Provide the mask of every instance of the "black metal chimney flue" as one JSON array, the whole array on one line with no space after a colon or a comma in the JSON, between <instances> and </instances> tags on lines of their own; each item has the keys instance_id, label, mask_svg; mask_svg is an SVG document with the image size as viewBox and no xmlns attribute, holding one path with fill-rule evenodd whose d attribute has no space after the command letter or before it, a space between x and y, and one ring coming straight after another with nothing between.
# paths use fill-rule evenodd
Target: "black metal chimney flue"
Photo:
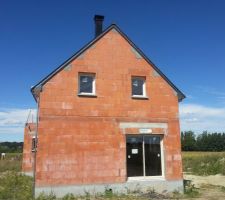
<instances>
[{"instance_id":1,"label":"black metal chimney flue","mask_svg":"<svg viewBox=\"0 0 225 200\"><path fill-rule=\"evenodd\" d=\"M104 18L105 17L100 15L96 15L94 16L95 26L95 37L96 37L102 33L102 27Z\"/></svg>"}]
</instances>

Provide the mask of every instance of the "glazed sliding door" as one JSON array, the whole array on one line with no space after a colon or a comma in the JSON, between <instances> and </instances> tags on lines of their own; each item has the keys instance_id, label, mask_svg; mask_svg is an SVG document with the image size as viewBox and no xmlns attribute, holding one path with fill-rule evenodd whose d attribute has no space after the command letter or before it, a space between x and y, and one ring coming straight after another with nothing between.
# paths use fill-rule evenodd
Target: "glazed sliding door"
<instances>
[{"instance_id":1,"label":"glazed sliding door","mask_svg":"<svg viewBox=\"0 0 225 200\"><path fill-rule=\"evenodd\" d=\"M162 175L161 162L161 151L160 144L161 138L158 136L144 136L144 142L145 160L145 176L160 176Z\"/></svg>"},{"instance_id":2,"label":"glazed sliding door","mask_svg":"<svg viewBox=\"0 0 225 200\"><path fill-rule=\"evenodd\" d=\"M141 136L127 136L127 174L128 177L141 176L143 176L144 175L143 170L143 137Z\"/></svg>"},{"instance_id":3,"label":"glazed sliding door","mask_svg":"<svg viewBox=\"0 0 225 200\"><path fill-rule=\"evenodd\" d=\"M126 141L127 147L127 177L148 176L162 176L162 172L161 153L161 137L156 135L127 135Z\"/></svg>"}]
</instances>

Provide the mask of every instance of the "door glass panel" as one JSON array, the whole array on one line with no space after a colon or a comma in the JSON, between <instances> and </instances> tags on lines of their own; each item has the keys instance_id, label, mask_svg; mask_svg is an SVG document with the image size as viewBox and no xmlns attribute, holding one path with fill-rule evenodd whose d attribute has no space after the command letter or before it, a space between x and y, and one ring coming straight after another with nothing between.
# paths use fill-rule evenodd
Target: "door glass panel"
<instances>
[{"instance_id":1,"label":"door glass panel","mask_svg":"<svg viewBox=\"0 0 225 200\"><path fill-rule=\"evenodd\" d=\"M161 159L160 142L160 137L158 136L144 136L145 155L145 176L158 176L162 175L161 164Z\"/></svg>"},{"instance_id":2,"label":"door glass panel","mask_svg":"<svg viewBox=\"0 0 225 200\"><path fill-rule=\"evenodd\" d=\"M141 136L127 136L127 174L128 177L139 176L143 176L143 137Z\"/></svg>"}]
</instances>

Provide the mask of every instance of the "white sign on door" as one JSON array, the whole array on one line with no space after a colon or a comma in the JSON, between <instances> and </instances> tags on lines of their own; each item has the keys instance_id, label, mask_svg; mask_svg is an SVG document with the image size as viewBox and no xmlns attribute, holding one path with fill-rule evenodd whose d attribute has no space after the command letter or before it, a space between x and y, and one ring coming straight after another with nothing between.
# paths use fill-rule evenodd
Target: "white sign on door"
<instances>
[{"instance_id":1,"label":"white sign on door","mask_svg":"<svg viewBox=\"0 0 225 200\"><path fill-rule=\"evenodd\" d=\"M132 149L132 154L138 154L138 149Z\"/></svg>"}]
</instances>

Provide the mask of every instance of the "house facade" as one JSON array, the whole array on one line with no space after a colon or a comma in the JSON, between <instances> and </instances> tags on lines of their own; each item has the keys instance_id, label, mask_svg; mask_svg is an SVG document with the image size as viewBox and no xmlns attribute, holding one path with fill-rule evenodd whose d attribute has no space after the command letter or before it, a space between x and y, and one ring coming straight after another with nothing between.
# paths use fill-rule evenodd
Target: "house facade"
<instances>
[{"instance_id":1,"label":"house facade","mask_svg":"<svg viewBox=\"0 0 225 200\"><path fill-rule=\"evenodd\" d=\"M34 149L35 142L36 124L32 122L28 122L25 124L24 133L24 137L23 154L22 166L22 170L26 175L31 176L33 176L34 172L33 170L34 164L34 159L35 147Z\"/></svg>"},{"instance_id":2,"label":"house facade","mask_svg":"<svg viewBox=\"0 0 225 200\"><path fill-rule=\"evenodd\" d=\"M142 190L153 188L158 192L164 191L183 190L183 185L179 117L179 102L186 97L144 54L121 30L117 25L112 24L102 32L103 16L95 16L96 32L96 37L89 43L31 89L38 106L38 121L36 125L35 137L38 141L36 151L32 152L29 145L24 144L24 152L29 151L31 166L36 166L27 170L26 166L28 162L23 161L23 172L34 171L35 177L35 191L36 195L42 192L54 192L58 197L68 193L80 194L100 192L104 192L106 187L111 189L115 192L126 192L127 188L134 191L138 186ZM31 137L29 131L25 132L25 138Z\"/></svg>"}]
</instances>

